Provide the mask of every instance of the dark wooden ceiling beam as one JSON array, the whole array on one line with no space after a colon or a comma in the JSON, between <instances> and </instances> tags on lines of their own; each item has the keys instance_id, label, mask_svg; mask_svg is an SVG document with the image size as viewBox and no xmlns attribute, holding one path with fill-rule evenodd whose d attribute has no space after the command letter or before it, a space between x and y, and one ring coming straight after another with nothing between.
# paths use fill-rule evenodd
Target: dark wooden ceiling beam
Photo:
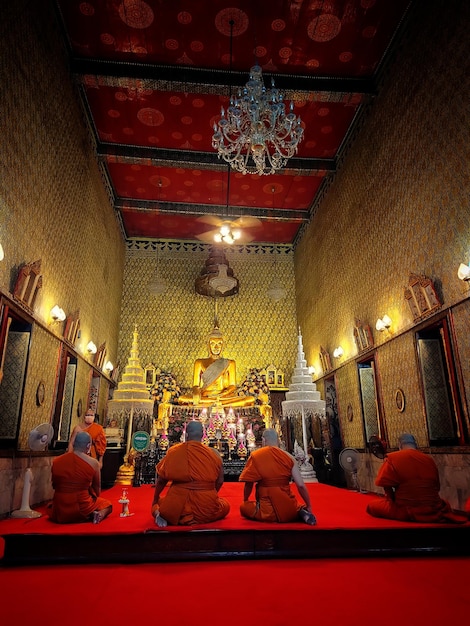
<instances>
[{"instance_id":1,"label":"dark wooden ceiling beam","mask_svg":"<svg viewBox=\"0 0 470 626\"><path fill-rule=\"evenodd\" d=\"M265 219L291 222L296 221L300 223L308 222L309 218L309 211L304 211L274 208L269 209L258 207L251 207L229 206L228 208L224 205L215 205L180 203L161 201L135 200L120 197L115 200L115 208L121 211L130 210L141 212L157 212L161 214L171 214L193 216L216 215L225 217L228 219L250 216L259 218L261 220Z\"/></svg>"},{"instance_id":2,"label":"dark wooden ceiling beam","mask_svg":"<svg viewBox=\"0 0 470 626\"><path fill-rule=\"evenodd\" d=\"M227 170L227 163L218 157L217 153L164 149L153 147L143 147L97 142L97 152L99 157L105 159L111 158L136 163L151 163L155 165L174 167L182 167L185 163L192 167L196 165L203 169ZM310 175L316 171L332 173L336 171L336 159L299 158L293 157L288 161L288 167L284 169L290 173L294 171L301 175Z\"/></svg>"},{"instance_id":3,"label":"dark wooden ceiling beam","mask_svg":"<svg viewBox=\"0 0 470 626\"><path fill-rule=\"evenodd\" d=\"M126 62L95 59L87 59L74 57L71 61L71 71L77 75L92 75L145 80L168 83L170 89L175 89L174 85L180 83L184 85L207 86L210 92L219 93L227 93L231 86L243 86L247 83L249 76L249 67L245 72L203 68L183 66L169 66L144 63ZM342 94L357 94L376 95L376 84L373 77L338 77L303 75L265 72L264 76L268 84L273 77L276 85L280 89L298 92L326 92Z\"/></svg>"}]
</instances>

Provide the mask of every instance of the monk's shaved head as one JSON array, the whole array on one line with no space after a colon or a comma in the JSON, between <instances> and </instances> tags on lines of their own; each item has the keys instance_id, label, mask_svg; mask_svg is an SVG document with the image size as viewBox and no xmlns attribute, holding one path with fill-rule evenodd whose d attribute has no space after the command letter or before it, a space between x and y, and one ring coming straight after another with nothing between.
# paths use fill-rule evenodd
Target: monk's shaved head
<instances>
[{"instance_id":1,"label":"monk's shaved head","mask_svg":"<svg viewBox=\"0 0 470 626\"><path fill-rule=\"evenodd\" d=\"M415 438L412 434L406 433L404 433L400 435L398 439L399 447L403 447L405 446L413 448L417 448L417 443Z\"/></svg>"},{"instance_id":2,"label":"monk's shaved head","mask_svg":"<svg viewBox=\"0 0 470 626\"><path fill-rule=\"evenodd\" d=\"M90 443L91 445L92 440L90 434L84 431L82 431L77 433L73 445L73 450L81 452L87 452L87 448Z\"/></svg>"},{"instance_id":3,"label":"monk's shaved head","mask_svg":"<svg viewBox=\"0 0 470 626\"><path fill-rule=\"evenodd\" d=\"M193 420L187 424L186 429L186 441L201 441L203 433L203 427L201 423L197 421Z\"/></svg>"},{"instance_id":4,"label":"monk's shaved head","mask_svg":"<svg viewBox=\"0 0 470 626\"><path fill-rule=\"evenodd\" d=\"M262 436L266 445L269 446L277 446L279 442L278 440L278 436L277 431L271 428L268 428L263 431L263 435Z\"/></svg>"}]
</instances>

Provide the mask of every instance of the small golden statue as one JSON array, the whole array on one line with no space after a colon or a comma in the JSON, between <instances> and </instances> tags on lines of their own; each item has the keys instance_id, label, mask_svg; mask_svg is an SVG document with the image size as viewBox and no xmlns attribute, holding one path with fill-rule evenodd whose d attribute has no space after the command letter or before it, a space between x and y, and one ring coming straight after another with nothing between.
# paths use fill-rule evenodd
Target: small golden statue
<instances>
[{"instance_id":1,"label":"small golden statue","mask_svg":"<svg viewBox=\"0 0 470 626\"><path fill-rule=\"evenodd\" d=\"M266 428L271 428L272 422L272 408L269 404L269 398L268 393L260 392L258 397L261 402L261 404L259 407L260 414L262 415L264 423Z\"/></svg>"},{"instance_id":2,"label":"small golden statue","mask_svg":"<svg viewBox=\"0 0 470 626\"><path fill-rule=\"evenodd\" d=\"M164 388L161 401L158 406L158 410L157 425L156 423L157 430L167 432L168 430L169 416L170 418L172 410L171 397L171 392Z\"/></svg>"},{"instance_id":3,"label":"small golden statue","mask_svg":"<svg viewBox=\"0 0 470 626\"><path fill-rule=\"evenodd\" d=\"M116 485L132 486L135 472L135 450L131 447L129 451L124 458L124 462L119 468L115 482Z\"/></svg>"}]
</instances>

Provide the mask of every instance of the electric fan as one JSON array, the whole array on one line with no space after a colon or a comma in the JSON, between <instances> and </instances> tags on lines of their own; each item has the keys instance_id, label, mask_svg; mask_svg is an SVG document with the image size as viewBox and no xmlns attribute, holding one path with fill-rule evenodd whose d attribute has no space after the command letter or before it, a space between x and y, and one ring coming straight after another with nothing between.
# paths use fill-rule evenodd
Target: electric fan
<instances>
[{"instance_id":1,"label":"electric fan","mask_svg":"<svg viewBox=\"0 0 470 626\"><path fill-rule=\"evenodd\" d=\"M351 479L352 491L360 491L359 486L357 475L359 463L360 463L360 456L359 452L355 449L351 448L346 448L341 451L339 456L339 460L340 464L344 471L350 475Z\"/></svg>"},{"instance_id":2,"label":"electric fan","mask_svg":"<svg viewBox=\"0 0 470 626\"><path fill-rule=\"evenodd\" d=\"M23 490L20 509L12 512L10 517L17 518L36 518L41 516L41 513L35 511L30 508L30 500L31 484L33 480L33 476L31 466L31 451L44 451L52 439L54 431L52 425L44 422L32 430L29 435L28 444L30 449L29 466L25 471Z\"/></svg>"}]
</instances>

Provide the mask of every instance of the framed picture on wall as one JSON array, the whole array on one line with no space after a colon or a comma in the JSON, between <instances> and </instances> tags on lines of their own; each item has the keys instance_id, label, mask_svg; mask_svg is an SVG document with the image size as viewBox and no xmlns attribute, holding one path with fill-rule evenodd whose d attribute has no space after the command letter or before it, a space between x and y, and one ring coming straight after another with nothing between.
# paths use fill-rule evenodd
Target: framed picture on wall
<instances>
[{"instance_id":1,"label":"framed picture on wall","mask_svg":"<svg viewBox=\"0 0 470 626\"><path fill-rule=\"evenodd\" d=\"M266 382L269 387L272 387L276 385L276 372L275 368L271 367L267 369Z\"/></svg>"},{"instance_id":2,"label":"framed picture on wall","mask_svg":"<svg viewBox=\"0 0 470 626\"><path fill-rule=\"evenodd\" d=\"M152 364L147 364L144 369L145 373L145 382L146 386L150 388L154 386L156 379L156 369L154 365Z\"/></svg>"}]
</instances>

